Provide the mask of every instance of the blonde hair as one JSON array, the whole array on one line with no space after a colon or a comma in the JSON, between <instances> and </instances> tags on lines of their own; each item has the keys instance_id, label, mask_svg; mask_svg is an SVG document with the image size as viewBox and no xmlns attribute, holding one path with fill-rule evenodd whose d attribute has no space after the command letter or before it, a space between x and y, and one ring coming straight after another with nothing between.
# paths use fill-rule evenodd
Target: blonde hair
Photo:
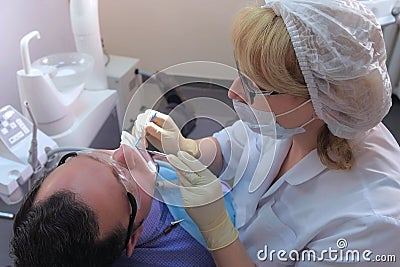
<instances>
[{"instance_id":1,"label":"blonde hair","mask_svg":"<svg viewBox=\"0 0 400 267\"><path fill-rule=\"evenodd\" d=\"M272 9L255 7L249 7L244 9L239 13L234 21L232 35L234 49L236 58L242 71L262 89L271 90L292 95L306 98L310 98L307 86L305 82L288 32L282 18L276 15ZM353 154L348 140L334 136L325 124L321 129L317 139L317 151L321 161L324 165L331 169L350 169L354 160Z\"/></svg>"}]
</instances>

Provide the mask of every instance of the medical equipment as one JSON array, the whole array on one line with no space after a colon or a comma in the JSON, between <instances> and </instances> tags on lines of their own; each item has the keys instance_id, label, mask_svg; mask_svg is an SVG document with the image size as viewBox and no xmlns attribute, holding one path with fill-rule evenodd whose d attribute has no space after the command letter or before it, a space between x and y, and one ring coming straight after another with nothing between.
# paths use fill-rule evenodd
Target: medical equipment
<instances>
[{"instance_id":1,"label":"medical equipment","mask_svg":"<svg viewBox=\"0 0 400 267\"><path fill-rule=\"evenodd\" d=\"M32 67L40 70L45 73L47 72L51 78L51 80L59 91L64 92L71 90L73 90L78 87L84 87L88 76L92 72L94 61L92 56L88 54L76 52L66 52L68 53L63 53L48 55L41 58L32 63Z\"/></svg>"},{"instance_id":2,"label":"medical equipment","mask_svg":"<svg viewBox=\"0 0 400 267\"><path fill-rule=\"evenodd\" d=\"M77 100L83 90L86 77L90 72L93 65L93 60L89 55L83 54L65 54L43 58L31 65L31 60L29 56L29 49L28 45L30 40L35 37L39 39L40 35L38 31L32 31L23 37L20 42L21 56L23 65L23 69L17 72L17 76L18 86L21 103L29 102L38 123L38 127L49 135L56 135L68 130L74 122L73 114L71 110L72 106ZM56 81L62 80L58 83L63 89L56 87ZM25 116L28 113L24 112Z\"/></svg>"},{"instance_id":3,"label":"medical equipment","mask_svg":"<svg viewBox=\"0 0 400 267\"><path fill-rule=\"evenodd\" d=\"M15 215L13 213L5 212L0 212L0 218L2 219L6 219L13 220Z\"/></svg>"},{"instance_id":4,"label":"medical equipment","mask_svg":"<svg viewBox=\"0 0 400 267\"><path fill-rule=\"evenodd\" d=\"M118 92L119 98L120 113L118 117L119 117L119 125L121 129L123 125L123 119L125 111L126 110L130 100L133 96L137 89L142 83L142 75L138 72L139 63L139 59L128 57L119 56L113 55L108 55L109 60L106 64L106 72L108 85L110 89L114 89Z\"/></svg>"},{"instance_id":5,"label":"medical equipment","mask_svg":"<svg viewBox=\"0 0 400 267\"><path fill-rule=\"evenodd\" d=\"M87 82L87 88L91 90L99 90L108 89L107 84L106 73L101 43L98 13L98 0L88 0L84 1L78 0L70 0L70 13L72 30L74 37L76 47L78 52L89 54L94 58L94 66L93 71L89 76Z\"/></svg>"},{"instance_id":6,"label":"medical equipment","mask_svg":"<svg viewBox=\"0 0 400 267\"><path fill-rule=\"evenodd\" d=\"M151 239L137 245L136 247L139 248L144 247L148 244L153 242L158 239L164 235L166 235L172 231L174 229L182 222L184 221L184 219L180 219L175 221L170 222L170 225L169 225L157 235L152 238Z\"/></svg>"},{"instance_id":7,"label":"medical equipment","mask_svg":"<svg viewBox=\"0 0 400 267\"><path fill-rule=\"evenodd\" d=\"M15 199L11 201L8 197L15 193L19 187L28 181L33 174L40 172L42 166L44 166L48 159L46 153L51 150L57 147L56 142L39 130L26 118L10 105L0 108L0 197L7 203L18 202L19 198ZM25 102L25 107L29 109L29 105Z\"/></svg>"},{"instance_id":8,"label":"medical equipment","mask_svg":"<svg viewBox=\"0 0 400 267\"><path fill-rule=\"evenodd\" d=\"M147 150L146 148L146 151L150 154L157 155L155 156L160 156L164 158L168 157L167 156L167 154L157 151L151 150ZM141 150L143 149L138 147L139 150Z\"/></svg>"},{"instance_id":9,"label":"medical equipment","mask_svg":"<svg viewBox=\"0 0 400 267\"><path fill-rule=\"evenodd\" d=\"M71 21L77 52L62 53L46 56L31 64L29 54L28 44L31 39L40 36L38 31L34 31L21 38L21 55L24 68L17 72L21 104L26 101L30 103L32 111L38 123L38 127L61 146L72 146L89 147L94 141L102 127L112 113L116 110L117 117L121 117L121 112L118 103L117 91L108 89L98 23L98 7L97 0L82 1L76 0L70 0ZM28 116L25 110L23 115ZM118 129L117 135L121 134Z\"/></svg>"},{"instance_id":10,"label":"medical equipment","mask_svg":"<svg viewBox=\"0 0 400 267\"><path fill-rule=\"evenodd\" d=\"M400 6L400 1L396 0L359 0L359 2L360 2L369 8L370 8L377 18L380 25L385 26L396 22L397 18L396 18L398 11L396 11Z\"/></svg>"},{"instance_id":11,"label":"medical equipment","mask_svg":"<svg viewBox=\"0 0 400 267\"><path fill-rule=\"evenodd\" d=\"M161 181L156 181L156 187L165 188L177 188L179 185L177 180L173 181L163 180L159 180Z\"/></svg>"}]
</instances>

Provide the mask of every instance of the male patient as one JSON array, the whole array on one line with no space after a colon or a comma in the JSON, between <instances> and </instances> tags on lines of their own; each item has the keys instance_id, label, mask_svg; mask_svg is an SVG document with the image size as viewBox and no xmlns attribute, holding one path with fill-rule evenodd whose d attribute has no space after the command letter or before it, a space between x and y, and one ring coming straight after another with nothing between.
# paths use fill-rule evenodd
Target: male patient
<instances>
[{"instance_id":1,"label":"male patient","mask_svg":"<svg viewBox=\"0 0 400 267\"><path fill-rule=\"evenodd\" d=\"M32 267L61 266L82 267L97 266L168 266L215 266L210 253L178 224L170 227L175 220L165 204L152 198L157 174L144 158L143 151L122 144L118 150L106 152L100 151L69 153L62 158L58 167L39 181L27 197L16 217L14 224L14 233L11 243L11 252L15 260L15 266Z\"/></svg>"}]
</instances>

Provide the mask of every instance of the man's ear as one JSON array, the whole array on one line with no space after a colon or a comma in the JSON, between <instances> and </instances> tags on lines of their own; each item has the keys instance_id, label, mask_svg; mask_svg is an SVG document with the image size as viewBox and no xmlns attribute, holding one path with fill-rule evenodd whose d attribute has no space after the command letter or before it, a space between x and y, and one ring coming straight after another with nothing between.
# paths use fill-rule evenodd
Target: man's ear
<instances>
[{"instance_id":1,"label":"man's ear","mask_svg":"<svg viewBox=\"0 0 400 267\"><path fill-rule=\"evenodd\" d=\"M143 230L143 225L141 225L135 232L131 237L126 248L126 256L129 257L131 256L133 252L139 238Z\"/></svg>"}]
</instances>

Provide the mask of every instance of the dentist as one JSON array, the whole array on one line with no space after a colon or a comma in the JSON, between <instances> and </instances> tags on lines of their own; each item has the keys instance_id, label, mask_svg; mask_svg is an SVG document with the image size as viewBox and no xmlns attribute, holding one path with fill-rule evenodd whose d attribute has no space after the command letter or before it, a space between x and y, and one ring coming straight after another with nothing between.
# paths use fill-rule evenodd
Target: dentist
<instances>
[{"instance_id":1,"label":"dentist","mask_svg":"<svg viewBox=\"0 0 400 267\"><path fill-rule=\"evenodd\" d=\"M139 129L146 128L147 140L162 151L169 153L168 160L180 172L180 184L186 210L199 227L218 266L341 266L345 263L354 266L376 266L378 260L386 259L385 266L396 266L395 259L400 259L400 149L395 139L381 122L391 106L391 85L386 67L386 52L381 28L372 12L356 0L266 0L266 6L245 8L239 14L233 26L233 41L239 77L233 83L228 93L241 120L208 138L193 140L183 137L170 117L160 113L149 123L152 111L147 111L139 116L144 123L135 125L132 135L139 135ZM219 179L232 179L236 214L235 228L228 218L224 206Z\"/></svg>"}]
</instances>

